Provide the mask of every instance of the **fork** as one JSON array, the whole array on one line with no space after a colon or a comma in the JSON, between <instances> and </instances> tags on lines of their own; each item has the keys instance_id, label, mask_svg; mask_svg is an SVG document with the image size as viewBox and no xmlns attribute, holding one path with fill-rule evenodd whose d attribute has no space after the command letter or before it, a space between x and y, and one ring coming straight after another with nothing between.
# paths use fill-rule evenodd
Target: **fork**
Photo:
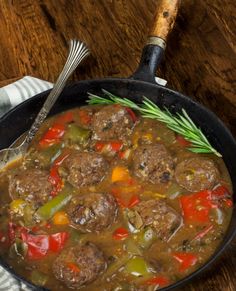
<instances>
[{"instance_id":1,"label":"fork","mask_svg":"<svg viewBox=\"0 0 236 291\"><path fill-rule=\"evenodd\" d=\"M65 64L56 82L38 114L35 119L32 125L23 141L19 146L15 147L11 147L0 150L0 170L4 168L9 163L19 158L23 157L27 150L30 143L34 137L36 133L47 116L50 110L55 103L62 91L66 84L66 82L70 76L74 71L78 65L82 62L83 59L89 55L89 51L85 44L77 40L70 40L69 53Z\"/></svg>"}]
</instances>

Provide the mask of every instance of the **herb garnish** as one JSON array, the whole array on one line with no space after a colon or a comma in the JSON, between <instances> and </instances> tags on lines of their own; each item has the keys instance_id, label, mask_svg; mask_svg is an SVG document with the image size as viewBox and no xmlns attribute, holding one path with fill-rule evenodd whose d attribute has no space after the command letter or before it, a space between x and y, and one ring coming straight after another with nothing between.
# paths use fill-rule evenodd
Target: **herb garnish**
<instances>
[{"instance_id":1,"label":"herb garnish","mask_svg":"<svg viewBox=\"0 0 236 291\"><path fill-rule=\"evenodd\" d=\"M156 119L166 124L166 126L184 137L187 141L191 142L191 146L187 149L196 153L212 153L218 156L218 157L222 157L220 153L215 150L211 145L204 134L202 133L201 129L196 126L187 113L183 108L182 110L182 114L178 113L176 115L172 114L166 107L163 111L154 103L150 100L144 96L141 104L137 104L130 100L126 98L121 98L103 89L102 90L106 97L102 97L88 92L89 97L88 104L92 105L97 104L102 104L106 105L113 104L119 104L126 107L139 111L144 118Z\"/></svg>"}]
</instances>

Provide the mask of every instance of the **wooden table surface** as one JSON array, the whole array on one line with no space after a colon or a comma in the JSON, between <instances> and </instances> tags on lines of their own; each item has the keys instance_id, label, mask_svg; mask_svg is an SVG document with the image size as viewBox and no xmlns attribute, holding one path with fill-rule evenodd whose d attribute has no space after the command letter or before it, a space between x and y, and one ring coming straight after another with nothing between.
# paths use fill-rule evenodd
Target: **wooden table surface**
<instances>
[{"instance_id":1,"label":"wooden table surface","mask_svg":"<svg viewBox=\"0 0 236 291\"><path fill-rule=\"evenodd\" d=\"M67 52L67 43L70 38L77 38L86 42L91 50L92 54L86 62L74 73L73 80L79 80L110 76L115 77L129 77L138 65L142 48L145 42L155 9L158 4L158 0L0 0L0 87L26 75L30 75L53 82L62 68ZM236 136L236 0L183 0L179 15L174 30L169 39L164 61L157 73L161 77L168 80L168 86L188 95L210 108L222 119ZM234 242L224 254L219 263L202 279L198 279L181 290L208 291L232 291L236 289L236 255Z\"/></svg>"}]
</instances>

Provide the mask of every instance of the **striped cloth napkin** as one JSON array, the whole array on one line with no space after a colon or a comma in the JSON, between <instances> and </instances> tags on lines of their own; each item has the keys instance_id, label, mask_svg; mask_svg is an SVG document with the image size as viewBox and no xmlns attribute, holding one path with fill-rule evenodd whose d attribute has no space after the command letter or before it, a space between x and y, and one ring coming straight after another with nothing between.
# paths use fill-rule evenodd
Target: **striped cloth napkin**
<instances>
[{"instance_id":1,"label":"striped cloth napkin","mask_svg":"<svg viewBox=\"0 0 236 291\"><path fill-rule=\"evenodd\" d=\"M9 110L13 107L17 105L27 99L33 96L49 89L52 88L53 84L49 82L45 81L29 76L25 76L25 77L13 83L2 88L0 88L0 117Z\"/></svg>"},{"instance_id":2,"label":"striped cloth napkin","mask_svg":"<svg viewBox=\"0 0 236 291\"><path fill-rule=\"evenodd\" d=\"M15 82L0 89L0 117L9 110L13 107L17 105L27 99L35 95L52 88L53 84L30 76L27 76ZM29 291L30 289L24 284L19 282L8 273L5 269L0 266L0 291L21 291L19 290Z\"/></svg>"}]
</instances>

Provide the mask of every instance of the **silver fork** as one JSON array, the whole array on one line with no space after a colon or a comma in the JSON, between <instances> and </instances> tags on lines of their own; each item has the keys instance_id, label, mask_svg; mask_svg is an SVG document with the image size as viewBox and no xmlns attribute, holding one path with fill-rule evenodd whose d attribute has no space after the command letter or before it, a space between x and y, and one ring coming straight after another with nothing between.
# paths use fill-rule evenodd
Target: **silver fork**
<instances>
[{"instance_id":1,"label":"silver fork","mask_svg":"<svg viewBox=\"0 0 236 291\"><path fill-rule=\"evenodd\" d=\"M47 116L50 110L58 98L60 94L65 86L67 80L84 58L89 55L89 51L85 44L77 40L70 40L70 44L69 53L65 64L54 86L43 105L31 127L22 143L16 147L11 147L0 150L0 171L4 167L10 162L23 156L26 152L30 143L34 137L40 126Z\"/></svg>"}]
</instances>

